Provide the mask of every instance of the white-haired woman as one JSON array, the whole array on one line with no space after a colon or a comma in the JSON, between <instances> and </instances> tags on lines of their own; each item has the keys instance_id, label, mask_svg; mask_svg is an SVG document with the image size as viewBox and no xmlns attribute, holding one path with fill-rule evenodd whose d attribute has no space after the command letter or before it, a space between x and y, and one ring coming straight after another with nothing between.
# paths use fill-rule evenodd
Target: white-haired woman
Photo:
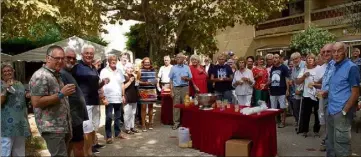
<instances>
[{"instance_id":1,"label":"white-haired woman","mask_svg":"<svg viewBox=\"0 0 361 157\"><path fill-rule=\"evenodd\" d=\"M322 77L323 73L321 72L320 67L315 64L316 55L310 54L306 56L306 67L299 73L298 78L296 81L296 84L304 84L302 92L303 98L303 102L301 110L300 124L300 128L298 131L303 134L306 138L309 130L309 126L310 118L312 113L312 109L314 111L315 123L314 121L313 131L315 135L319 136L320 124L318 113L319 106L318 105L318 101L316 97L316 90L313 86L314 82L318 82Z\"/></svg>"},{"instance_id":2,"label":"white-haired woman","mask_svg":"<svg viewBox=\"0 0 361 157\"><path fill-rule=\"evenodd\" d=\"M122 88L124 95L123 99L124 109L124 117L125 129L125 133L130 134L138 133L139 131L135 129L135 124L134 126L135 120L135 115L137 108L138 96L138 92L137 88L135 84L136 80L136 76L134 74L133 64L129 64L125 66L126 72L125 77L125 81L123 84L123 88Z\"/></svg>"},{"instance_id":3,"label":"white-haired woman","mask_svg":"<svg viewBox=\"0 0 361 157\"><path fill-rule=\"evenodd\" d=\"M207 79L208 75L203 66L200 65L200 57L197 55L192 55L190 58L191 63L190 70L192 74L192 80L191 78L192 86L194 87L190 87L189 90L189 95L194 97L195 93L207 93Z\"/></svg>"},{"instance_id":4,"label":"white-haired woman","mask_svg":"<svg viewBox=\"0 0 361 157\"><path fill-rule=\"evenodd\" d=\"M25 101L25 88L22 83L14 79L14 70L11 65L5 64L1 66L2 81L1 79L1 149L1 156L5 157L10 156L25 156L25 138L31 135L30 129L27 117L27 109Z\"/></svg>"}]
</instances>

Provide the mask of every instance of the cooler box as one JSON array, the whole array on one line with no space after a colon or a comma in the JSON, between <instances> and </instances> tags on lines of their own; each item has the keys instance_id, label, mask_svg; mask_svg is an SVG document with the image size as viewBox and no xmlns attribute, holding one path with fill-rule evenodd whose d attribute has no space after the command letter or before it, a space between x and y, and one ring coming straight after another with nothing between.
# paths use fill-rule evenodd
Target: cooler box
<instances>
[{"instance_id":1,"label":"cooler box","mask_svg":"<svg viewBox=\"0 0 361 157\"><path fill-rule=\"evenodd\" d=\"M234 156L240 157L238 156L244 157L248 157L250 152L251 146L251 140L243 139L232 139L227 141L226 140L226 145L225 156L228 157L232 157L230 156L236 157Z\"/></svg>"}]
</instances>

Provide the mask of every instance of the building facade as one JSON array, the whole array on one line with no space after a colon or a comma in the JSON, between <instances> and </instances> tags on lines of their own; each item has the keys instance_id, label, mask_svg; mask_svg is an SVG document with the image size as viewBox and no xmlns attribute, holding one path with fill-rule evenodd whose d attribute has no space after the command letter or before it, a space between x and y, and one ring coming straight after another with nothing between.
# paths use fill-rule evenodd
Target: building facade
<instances>
[{"instance_id":1,"label":"building facade","mask_svg":"<svg viewBox=\"0 0 361 157\"><path fill-rule=\"evenodd\" d=\"M287 56L291 54L289 47L292 35L306 29L311 25L329 30L330 32L335 34L337 38L336 41L342 41L350 45L350 48L355 47L361 48L361 34L349 33L347 27L346 22L336 22L341 18L343 18L343 13L339 10L345 7L351 7L357 5L361 5L361 0L355 0L351 1L347 0L296 0L288 4L288 8L278 13L273 14L268 20L255 26L245 25L237 25L233 28L229 28L224 31L218 33L216 37L218 43L219 52L232 51L238 56L261 55L263 56L268 53L280 53ZM361 15L361 11L359 8L356 13Z\"/></svg>"}]
</instances>

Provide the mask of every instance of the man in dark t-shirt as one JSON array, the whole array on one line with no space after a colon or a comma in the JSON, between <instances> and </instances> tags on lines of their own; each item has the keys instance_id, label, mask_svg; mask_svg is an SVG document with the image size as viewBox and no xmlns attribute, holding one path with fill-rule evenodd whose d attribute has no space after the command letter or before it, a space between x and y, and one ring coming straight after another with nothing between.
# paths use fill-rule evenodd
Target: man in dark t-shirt
<instances>
[{"instance_id":1,"label":"man in dark t-shirt","mask_svg":"<svg viewBox=\"0 0 361 157\"><path fill-rule=\"evenodd\" d=\"M218 57L218 64L216 65L212 68L211 77L211 81L215 82L215 93L220 95L219 98L220 99L224 99L228 100L229 103L231 103L233 98L232 90L232 86L233 74L231 67L229 65L225 64L226 58L227 57L223 54L220 54Z\"/></svg>"},{"instance_id":2,"label":"man in dark t-shirt","mask_svg":"<svg viewBox=\"0 0 361 157\"><path fill-rule=\"evenodd\" d=\"M279 54L276 54L272 57L274 57L274 64L270 72L270 80L269 84L270 90L270 95L271 107L276 109L277 108L277 104L279 104L281 110L285 110L287 106L286 105L286 98L289 94L289 89L287 81L288 81L289 74L287 66L281 63ZM278 125L279 128L283 128L285 126L286 112L283 112L281 116L281 121Z\"/></svg>"},{"instance_id":3,"label":"man in dark t-shirt","mask_svg":"<svg viewBox=\"0 0 361 157\"><path fill-rule=\"evenodd\" d=\"M72 132L71 147L67 148L69 149L68 153L73 151L75 157L76 156L84 156L84 149L83 151L84 144L84 140L83 121L89 120L88 119L88 115L86 107L86 103L82 92L74 77L72 76L71 71L72 67L76 64L76 55L74 50L70 48L66 48L65 51L65 67L60 71L60 75L64 85L69 84L74 84L76 88L76 92L68 96L68 99L70 108L72 123Z\"/></svg>"}]
</instances>

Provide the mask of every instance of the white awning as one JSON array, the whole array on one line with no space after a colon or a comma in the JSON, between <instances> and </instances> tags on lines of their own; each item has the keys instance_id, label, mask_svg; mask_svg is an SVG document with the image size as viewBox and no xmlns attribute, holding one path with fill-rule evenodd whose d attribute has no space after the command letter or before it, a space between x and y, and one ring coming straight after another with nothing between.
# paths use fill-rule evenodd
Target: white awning
<instances>
[{"instance_id":1,"label":"white awning","mask_svg":"<svg viewBox=\"0 0 361 157\"><path fill-rule=\"evenodd\" d=\"M95 57L99 57L103 59L105 58L105 47L96 43L91 42L80 38L76 36L75 36L56 42L42 47L31 50L28 51L17 55L12 56L12 60L15 61L25 61L30 62L45 61L46 57L46 53L47 49L51 46L56 45L63 47L63 48L68 47L74 48L77 54L77 59L80 60L81 58L81 54L80 56L82 46L86 44L94 45L95 49Z\"/></svg>"}]
</instances>

